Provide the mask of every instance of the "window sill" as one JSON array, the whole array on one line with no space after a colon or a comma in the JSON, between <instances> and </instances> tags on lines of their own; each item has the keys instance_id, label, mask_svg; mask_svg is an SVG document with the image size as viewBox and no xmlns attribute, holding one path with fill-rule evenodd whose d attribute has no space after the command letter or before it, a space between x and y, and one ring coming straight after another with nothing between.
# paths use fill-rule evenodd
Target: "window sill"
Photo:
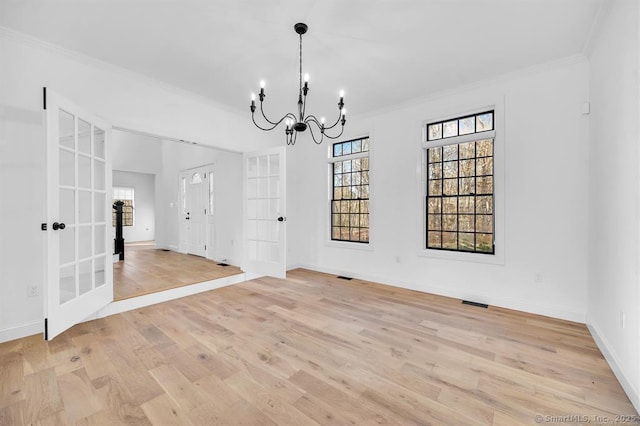
<instances>
[{"instance_id":1,"label":"window sill","mask_svg":"<svg viewBox=\"0 0 640 426\"><path fill-rule=\"evenodd\" d=\"M470 253L439 250L422 249L416 254L420 257L448 260L478 263L500 265L504 265L504 256L498 253L493 254Z\"/></svg>"},{"instance_id":2,"label":"window sill","mask_svg":"<svg viewBox=\"0 0 640 426\"><path fill-rule=\"evenodd\" d=\"M357 243L353 242L329 240L325 242L325 246L336 248L346 249L350 249L366 251L373 251L372 243Z\"/></svg>"}]
</instances>

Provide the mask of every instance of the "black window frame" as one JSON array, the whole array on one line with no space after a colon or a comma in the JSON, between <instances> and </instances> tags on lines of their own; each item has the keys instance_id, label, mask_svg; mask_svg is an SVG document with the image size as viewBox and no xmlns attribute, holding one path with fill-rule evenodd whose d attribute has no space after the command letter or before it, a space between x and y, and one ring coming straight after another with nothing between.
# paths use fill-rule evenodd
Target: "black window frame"
<instances>
[{"instance_id":1,"label":"black window frame","mask_svg":"<svg viewBox=\"0 0 640 426\"><path fill-rule=\"evenodd\" d=\"M330 215L330 223L329 236L331 241L364 244L370 244L370 182L369 178L370 168L370 141L369 135L331 144L330 169L331 184ZM354 142L358 142L360 148L354 152L352 148ZM352 161L358 161L359 169L354 171ZM353 238L352 229L357 229L358 240ZM347 229L348 238L342 237L344 228ZM347 172L344 168L348 162L349 168ZM366 226L363 226L363 221L366 217ZM339 237L334 233L339 229ZM349 184L345 184L347 175ZM336 170L339 163L341 170ZM352 155L357 155L356 159ZM355 179L359 183L354 183Z\"/></svg>"},{"instance_id":2,"label":"black window frame","mask_svg":"<svg viewBox=\"0 0 640 426\"><path fill-rule=\"evenodd\" d=\"M478 113L427 123L425 127L426 133L425 159L426 177L425 181L426 191L424 210L425 225L424 244L425 249L461 253L495 255L495 233L496 229L495 204L495 110L489 110ZM491 114L491 128L486 128L478 132L474 124L474 132L468 132L462 135L444 137L444 123L449 123L455 121L459 132L459 121L487 114ZM491 217L491 232L479 231L478 217ZM478 160L490 158L491 168L490 173L478 173ZM460 162L473 160L473 174L466 174L461 177ZM478 144L491 140L491 150L490 155L478 155ZM478 212L478 199L486 200L490 196L490 213ZM465 247L461 248L461 234L473 234L472 248ZM445 247L445 233L455 233L456 248ZM461 217L465 218L472 216L471 222L473 231L460 230ZM479 192L478 178L491 182L491 192ZM478 248L486 245L479 246L478 235L490 236L490 250ZM440 137L429 139L429 126L438 125L442 125L440 129ZM473 189L461 194L461 181L473 179ZM444 213L445 200L455 200L455 213ZM445 229L445 216L449 218L455 216L455 231ZM473 156L460 156L461 145L466 145L467 149L473 143ZM445 194L445 184L447 180L456 182L455 193ZM473 206L473 213L466 211L460 212L460 203L461 199ZM445 164L455 164L455 168L450 166L449 170L455 169L455 176L445 177ZM456 147L454 157L445 160L444 156L446 147L450 152L452 145ZM432 233L434 237L439 233L439 247L429 242ZM436 193L432 193L432 182L440 181L440 186L433 185ZM432 155L433 150L440 150L440 156ZM432 229L430 218L434 217L434 225ZM446 143L446 139L451 139L451 143ZM473 197L473 203L470 202L469 197ZM492 134L484 134L492 130ZM431 147L429 142L435 142ZM432 173L438 177L433 178ZM431 199L434 203L430 204Z\"/></svg>"}]
</instances>

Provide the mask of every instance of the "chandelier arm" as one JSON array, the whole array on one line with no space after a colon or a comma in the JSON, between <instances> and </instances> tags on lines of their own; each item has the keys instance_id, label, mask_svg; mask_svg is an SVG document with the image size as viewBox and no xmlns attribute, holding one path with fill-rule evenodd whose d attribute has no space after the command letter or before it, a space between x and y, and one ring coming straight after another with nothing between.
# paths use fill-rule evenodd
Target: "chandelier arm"
<instances>
[{"instance_id":1,"label":"chandelier arm","mask_svg":"<svg viewBox=\"0 0 640 426\"><path fill-rule=\"evenodd\" d=\"M270 122L268 123L273 124L272 127L268 128L260 126L256 121L255 118L254 114L252 112L252 120L255 126L264 131L270 131L274 129L280 122L276 123L272 123Z\"/></svg>"},{"instance_id":2,"label":"chandelier arm","mask_svg":"<svg viewBox=\"0 0 640 426\"><path fill-rule=\"evenodd\" d=\"M297 131L291 131L293 132L289 134L287 138L287 145L291 145L291 146L295 145L295 144L297 137Z\"/></svg>"},{"instance_id":3,"label":"chandelier arm","mask_svg":"<svg viewBox=\"0 0 640 426\"><path fill-rule=\"evenodd\" d=\"M317 140L315 135L311 126L308 127L313 140L317 145L319 145L323 142L324 136L324 132L321 132L321 135L320 140ZM319 123L315 122L316 125Z\"/></svg>"},{"instance_id":4,"label":"chandelier arm","mask_svg":"<svg viewBox=\"0 0 640 426\"><path fill-rule=\"evenodd\" d=\"M341 130L339 134L335 136L332 136L328 134L325 132L324 134L327 138L335 140L336 139L340 138L342 135L344 130L344 126L345 125L341 126Z\"/></svg>"},{"instance_id":5,"label":"chandelier arm","mask_svg":"<svg viewBox=\"0 0 640 426\"><path fill-rule=\"evenodd\" d=\"M310 115L305 118L304 122L308 124L310 123L314 123L319 129L321 128L321 124L320 122L315 115Z\"/></svg>"},{"instance_id":6,"label":"chandelier arm","mask_svg":"<svg viewBox=\"0 0 640 426\"><path fill-rule=\"evenodd\" d=\"M282 118L277 122L273 122L267 118L264 112L263 107L263 103L264 102L260 101L260 110L263 117L268 123L274 125L274 127L281 123L282 121L286 116Z\"/></svg>"},{"instance_id":7,"label":"chandelier arm","mask_svg":"<svg viewBox=\"0 0 640 426\"><path fill-rule=\"evenodd\" d=\"M338 117L336 121L333 125L329 126L325 126L325 130L333 129L335 127L341 122L342 116L342 112L340 109Z\"/></svg>"}]
</instances>

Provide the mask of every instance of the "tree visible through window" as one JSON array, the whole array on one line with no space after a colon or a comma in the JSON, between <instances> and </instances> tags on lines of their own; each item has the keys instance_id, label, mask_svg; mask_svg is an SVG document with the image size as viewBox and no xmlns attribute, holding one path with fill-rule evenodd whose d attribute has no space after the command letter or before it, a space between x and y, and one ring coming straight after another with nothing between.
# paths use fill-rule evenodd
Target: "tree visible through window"
<instances>
[{"instance_id":1,"label":"tree visible through window","mask_svg":"<svg viewBox=\"0 0 640 426\"><path fill-rule=\"evenodd\" d=\"M493 110L479 114L433 123L427 124L427 144L437 145L427 149L426 248L431 249L474 252L494 254L494 137Z\"/></svg>"},{"instance_id":2,"label":"tree visible through window","mask_svg":"<svg viewBox=\"0 0 640 426\"><path fill-rule=\"evenodd\" d=\"M123 210L123 226L134 226L134 188L128 187L113 187L113 204L117 201L124 201ZM112 226L116 226L116 215L115 210L113 210L112 217Z\"/></svg>"},{"instance_id":3,"label":"tree visible through window","mask_svg":"<svg viewBox=\"0 0 640 426\"><path fill-rule=\"evenodd\" d=\"M369 243L369 138L362 138L333 144L331 161L332 179L331 224L331 240Z\"/></svg>"}]
</instances>

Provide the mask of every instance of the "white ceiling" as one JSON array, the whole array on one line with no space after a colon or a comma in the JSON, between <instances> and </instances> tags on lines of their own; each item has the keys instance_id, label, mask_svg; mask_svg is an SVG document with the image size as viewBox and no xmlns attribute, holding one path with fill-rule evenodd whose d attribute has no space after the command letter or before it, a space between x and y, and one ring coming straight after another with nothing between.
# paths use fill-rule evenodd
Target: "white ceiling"
<instances>
[{"instance_id":1,"label":"white ceiling","mask_svg":"<svg viewBox=\"0 0 640 426\"><path fill-rule=\"evenodd\" d=\"M346 90L346 106L350 114L366 113L526 67L582 53L604 0L242 0L1 0L0 5L0 25L128 69L209 98L248 114L250 92L257 91L260 78L267 80L265 108L277 115L293 110L297 99L298 37L292 26L301 20L309 25L309 32L304 37L304 70L311 75L308 112L329 117L337 113L337 94L340 87Z\"/></svg>"}]
</instances>

